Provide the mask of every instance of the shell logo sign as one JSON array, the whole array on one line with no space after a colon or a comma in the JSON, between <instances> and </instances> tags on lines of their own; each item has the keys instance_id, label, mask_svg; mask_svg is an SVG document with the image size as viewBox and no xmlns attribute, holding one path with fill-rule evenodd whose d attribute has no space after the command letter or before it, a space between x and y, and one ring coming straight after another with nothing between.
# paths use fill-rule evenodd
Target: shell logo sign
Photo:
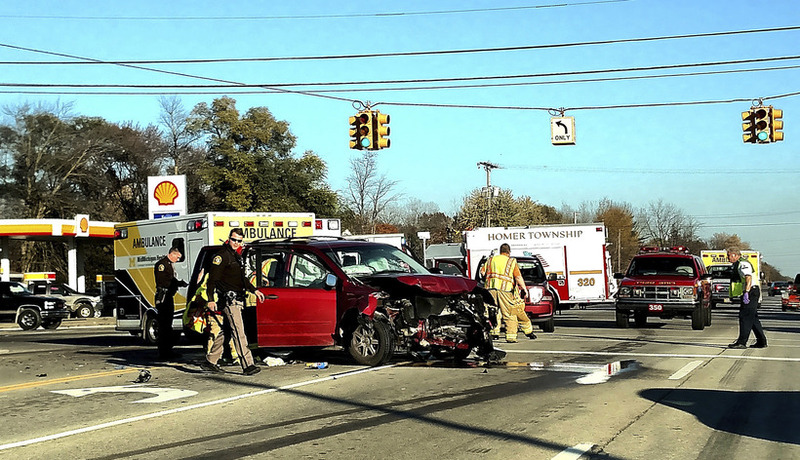
<instances>
[{"instance_id":1,"label":"shell logo sign","mask_svg":"<svg viewBox=\"0 0 800 460\"><path fill-rule=\"evenodd\" d=\"M162 181L156 187L153 196L160 206L169 205L173 205L179 194L177 186L172 181Z\"/></svg>"},{"instance_id":2,"label":"shell logo sign","mask_svg":"<svg viewBox=\"0 0 800 460\"><path fill-rule=\"evenodd\" d=\"M150 218L151 219L184 215L187 213L186 204L186 181L184 175L176 175L174 176L152 176L148 177L148 206Z\"/></svg>"},{"instance_id":3,"label":"shell logo sign","mask_svg":"<svg viewBox=\"0 0 800 460\"><path fill-rule=\"evenodd\" d=\"M82 233L87 233L89 229L89 223L87 218L83 216L80 220L79 224L79 228Z\"/></svg>"}]
</instances>

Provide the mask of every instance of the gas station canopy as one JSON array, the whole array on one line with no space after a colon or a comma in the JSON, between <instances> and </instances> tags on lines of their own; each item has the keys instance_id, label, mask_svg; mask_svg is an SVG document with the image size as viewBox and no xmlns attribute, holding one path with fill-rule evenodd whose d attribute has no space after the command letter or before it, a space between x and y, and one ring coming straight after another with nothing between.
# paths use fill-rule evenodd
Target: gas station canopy
<instances>
[{"instance_id":1,"label":"gas station canopy","mask_svg":"<svg viewBox=\"0 0 800 460\"><path fill-rule=\"evenodd\" d=\"M0 280L9 281L11 273L11 269L9 257L9 240L56 241L61 241L67 244L68 252L68 285L82 293L85 288L85 277L83 273L83 255L79 253L77 242L78 238L99 238L112 239L114 235L114 222L91 221L88 215L78 215L73 219L0 219Z\"/></svg>"}]
</instances>

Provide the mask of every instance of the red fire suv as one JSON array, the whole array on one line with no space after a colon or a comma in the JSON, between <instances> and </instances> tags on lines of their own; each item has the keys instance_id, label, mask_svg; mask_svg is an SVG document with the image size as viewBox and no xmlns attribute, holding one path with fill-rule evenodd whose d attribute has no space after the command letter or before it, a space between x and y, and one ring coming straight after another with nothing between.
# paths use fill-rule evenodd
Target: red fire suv
<instances>
[{"instance_id":1,"label":"red fire suv","mask_svg":"<svg viewBox=\"0 0 800 460\"><path fill-rule=\"evenodd\" d=\"M616 300L616 327L628 328L629 318L632 314L637 327L646 327L647 316L656 316L667 319L683 315L691 316L692 329L699 330L711 325L711 295L710 284L711 276L707 271L699 256L693 255L683 245L669 248L643 247L638 255L634 256L625 274L618 273L614 275L620 282Z\"/></svg>"}]
</instances>

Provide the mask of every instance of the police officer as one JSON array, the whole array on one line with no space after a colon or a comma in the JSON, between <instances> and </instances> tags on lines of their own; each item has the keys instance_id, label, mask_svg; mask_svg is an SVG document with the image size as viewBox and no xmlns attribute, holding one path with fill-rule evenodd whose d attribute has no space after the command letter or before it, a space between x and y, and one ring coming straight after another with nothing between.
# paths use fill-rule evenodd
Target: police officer
<instances>
[{"instance_id":1,"label":"police officer","mask_svg":"<svg viewBox=\"0 0 800 460\"><path fill-rule=\"evenodd\" d=\"M173 264L181 258L181 251L176 247L172 247L166 256L158 261L154 267L154 271L156 286L155 304L157 311L157 321L158 327L157 344L160 359L169 359L177 356L172 350L175 343L175 339L172 328L175 308L174 303L174 296L178 288L187 286L186 282L176 279Z\"/></svg>"},{"instance_id":2,"label":"police officer","mask_svg":"<svg viewBox=\"0 0 800 460\"><path fill-rule=\"evenodd\" d=\"M523 333L531 339L536 339L531 322L524 310L525 306L524 299L527 295L526 285L521 275L516 259L510 256L510 246L504 242L500 247L500 254L492 256L488 259L481 269L481 275L485 276L485 286L489 291L500 310L506 329L506 341L510 343L517 342L518 326L522 325Z\"/></svg>"},{"instance_id":3,"label":"police officer","mask_svg":"<svg viewBox=\"0 0 800 460\"><path fill-rule=\"evenodd\" d=\"M757 311L760 305L760 295L759 281L754 278L754 270L749 261L741 259L741 251L737 248L727 248L727 257L733 264L731 282L729 293L731 297L742 295L739 311L739 335L736 341L730 344L727 348L740 349L747 348L747 342L752 331L757 341L750 348L767 348L767 340L758 316Z\"/></svg>"},{"instance_id":4,"label":"police officer","mask_svg":"<svg viewBox=\"0 0 800 460\"><path fill-rule=\"evenodd\" d=\"M253 285L245 276L241 254L243 246L243 232L241 228L235 228L230 231L228 240L212 259L207 284L209 300L207 306L210 311L222 311L230 323L233 342L245 375L253 375L260 372L260 368L254 364L254 360L249 348L243 325L242 314L246 290L254 293L259 301L264 301L264 294L256 289ZM207 351L206 360L201 366L204 370L214 372L224 372L217 364L222 354L224 342L224 334L218 334Z\"/></svg>"}]
</instances>

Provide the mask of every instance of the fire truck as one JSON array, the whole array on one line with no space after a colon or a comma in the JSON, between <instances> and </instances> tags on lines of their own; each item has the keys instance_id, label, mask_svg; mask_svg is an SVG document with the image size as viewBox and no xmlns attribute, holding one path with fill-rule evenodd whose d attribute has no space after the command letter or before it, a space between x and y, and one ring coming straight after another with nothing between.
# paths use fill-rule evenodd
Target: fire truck
<instances>
[{"instance_id":1,"label":"fire truck","mask_svg":"<svg viewBox=\"0 0 800 460\"><path fill-rule=\"evenodd\" d=\"M182 258L174 263L175 276L180 280L188 282L195 259L203 247L222 244L227 239L232 228L242 228L245 242L263 239L305 237L314 235L315 226L319 226L313 213L259 213L204 212L180 216L115 224L114 237L114 278L116 283L114 301L117 314L116 329L142 336L147 343L155 343L157 335L156 313L154 300L156 288L154 274L154 264L167 255L170 247L177 247L181 252ZM182 329L182 315L187 301L185 288L180 288L174 297L176 313L173 322L173 330L178 331Z\"/></svg>"},{"instance_id":2,"label":"fire truck","mask_svg":"<svg viewBox=\"0 0 800 460\"><path fill-rule=\"evenodd\" d=\"M558 309L593 303L613 302L613 296L618 288L613 277L610 254L607 250L606 229L603 223L580 224L479 228L464 232L466 264L469 276L474 278L481 259L497 253L501 244L508 243L511 249L511 256L534 257L539 259L547 275L548 282L556 292Z\"/></svg>"}]
</instances>

